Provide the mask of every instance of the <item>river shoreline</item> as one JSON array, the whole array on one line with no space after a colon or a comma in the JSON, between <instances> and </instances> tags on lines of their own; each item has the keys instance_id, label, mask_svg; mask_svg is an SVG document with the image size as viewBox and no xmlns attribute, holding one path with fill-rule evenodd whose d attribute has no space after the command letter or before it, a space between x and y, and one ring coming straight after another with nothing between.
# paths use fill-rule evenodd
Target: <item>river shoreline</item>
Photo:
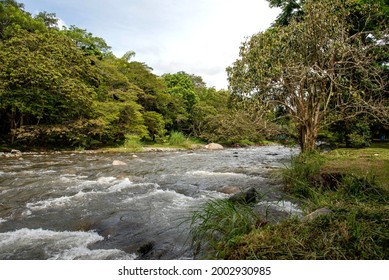
<instances>
[{"instance_id":1,"label":"river shoreline","mask_svg":"<svg viewBox=\"0 0 389 280\"><path fill-rule=\"evenodd\" d=\"M169 152L192 151L197 150L213 150L211 149L207 149L207 144L191 144L193 145L183 147L150 145L145 145L138 149L127 148L123 147L106 147L95 149L54 149L39 148L25 149L11 148L7 147L0 149L0 158L3 157L9 158L14 157L20 157L24 155L44 155L67 154L95 154L118 153L128 153L133 154L137 153L160 152L166 153ZM264 144L259 144L251 146L222 146L226 149L239 149L252 147L275 146L284 146L278 143L268 143Z\"/></svg>"}]
</instances>

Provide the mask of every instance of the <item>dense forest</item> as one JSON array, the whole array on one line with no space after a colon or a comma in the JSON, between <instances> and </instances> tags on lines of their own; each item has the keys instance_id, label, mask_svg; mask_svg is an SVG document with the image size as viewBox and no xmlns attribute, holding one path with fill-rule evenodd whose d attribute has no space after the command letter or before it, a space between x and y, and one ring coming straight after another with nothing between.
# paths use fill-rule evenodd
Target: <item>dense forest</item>
<instances>
[{"instance_id":1,"label":"dense forest","mask_svg":"<svg viewBox=\"0 0 389 280\"><path fill-rule=\"evenodd\" d=\"M339 1L316 1L321 5L315 5L308 1L269 1L271 6L282 7L282 12L273 26L266 31L254 35L241 45L240 57L228 70L230 87L228 91L207 87L201 77L183 72L155 75L146 63L134 61L135 52L130 51L118 59L104 40L82 28L74 26L59 28L56 13L42 12L34 16L24 10L24 5L13 0L0 0L0 143L5 145L92 148L107 145L119 145L130 139L152 142L164 142L173 131L205 140L227 143L256 143L266 139L295 138L303 149L311 150L318 139L358 146L368 145L373 137L382 137L387 133L388 81L388 38L387 25L388 5L385 1L351 0L344 5Z\"/></svg>"},{"instance_id":2,"label":"dense forest","mask_svg":"<svg viewBox=\"0 0 389 280\"><path fill-rule=\"evenodd\" d=\"M256 141L264 138L264 133L258 133L261 128L255 125L252 116L232 106L231 99L227 91L207 87L201 77L181 72L173 74L166 74L159 77L152 73L153 69L144 63L133 61L134 53L130 51L120 58L115 57L104 39L95 36L86 30L75 26L59 29L55 13L42 12L34 16L24 10L23 4L8 0L0 2L0 138L3 143L32 146L93 147L123 143L127 139L162 142L174 131L211 141L237 141L241 139ZM235 121L237 117L240 121L238 127L224 124L225 120Z\"/></svg>"}]
</instances>

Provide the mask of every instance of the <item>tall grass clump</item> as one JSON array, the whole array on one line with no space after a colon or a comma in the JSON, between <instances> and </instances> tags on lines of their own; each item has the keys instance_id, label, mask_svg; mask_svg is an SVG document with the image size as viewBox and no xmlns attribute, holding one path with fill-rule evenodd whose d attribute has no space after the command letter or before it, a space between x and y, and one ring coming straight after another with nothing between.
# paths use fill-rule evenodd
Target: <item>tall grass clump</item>
<instances>
[{"instance_id":1,"label":"tall grass clump","mask_svg":"<svg viewBox=\"0 0 389 280\"><path fill-rule=\"evenodd\" d=\"M135 135L125 135L124 147L131 150L132 151L141 151L142 149L142 144L139 136Z\"/></svg>"},{"instance_id":2,"label":"tall grass clump","mask_svg":"<svg viewBox=\"0 0 389 280\"><path fill-rule=\"evenodd\" d=\"M186 144L187 140L184 134L181 132L172 131L169 138L169 145L176 146L184 146Z\"/></svg>"},{"instance_id":3,"label":"tall grass clump","mask_svg":"<svg viewBox=\"0 0 389 280\"><path fill-rule=\"evenodd\" d=\"M365 176L357 176L352 174L348 174L343 177L341 183L341 187L339 191L347 197L350 197L361 201L384 202L384 203L388 202L388 191L383 188L378 182L376 176L369 171Z\"/></svg>"},{"instance_id":4,"label":"tall grass clump","mask_svg":"<svg viewBox=\"0 0 389 280\"><path fill-rule=\"evenodd\" d=\"M199 210L193 212L191 220L191 229L192 245L196 252L203 250L213 253L218 258L223 258L225 248L237 241L244 235L249 233L260 222L260 218L249 205L241 203L236 203L226 199L212 199L201 206Z\"/></svg>"},{"instance_id":5,"label":"tall grass clump","mask_svg":"<svg viewBox=\"0 0 389 280\"><path fill-rule=\"evenodd\" d=\"M316 175L320 173L320 169L324 161L321 155L317 153L303 153L292 158L290 166L282 170L282 176L286 190L287 191L292 194L299 198L309 198L313 196L315 192L314 184Z\"/></svg>"}]
</instances>

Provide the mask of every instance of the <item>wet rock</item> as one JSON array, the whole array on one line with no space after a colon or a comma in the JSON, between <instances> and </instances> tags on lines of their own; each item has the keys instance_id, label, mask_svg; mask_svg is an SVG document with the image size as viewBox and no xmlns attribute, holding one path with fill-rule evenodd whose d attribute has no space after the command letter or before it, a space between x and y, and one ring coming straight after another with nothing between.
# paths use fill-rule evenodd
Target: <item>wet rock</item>
<instances>
[{"instance_id":1,"label":"wet rock","mask_svg":"<svg viewBox=\"0 0 389 280\"><path fill-rule=\"evenodd\" d=\"M17 154L19 155L22 154L21 151L14 149L12 149L10 153L14 155Z\"/></svg>"},{"instance_id":2,"label":"wet rock","mask_svg":"<svg viewBox=\"0 0 389 280\"><path fill-rule=\"evenodd\" d=\"M211 143L207 145L206 144L205 149L212 150L222 150L225 148L221 145L216 143Z\"/></svg>"},{"instance_id":3,"label":"wet rock","mask_svg":"<svg viewBox=\"0 0 389 280\"><path fill-rule=\"evenodd\" d=\"M114 160L112 163L113 166L126 166L127 164L125 162L117 160Z\"/></svg>"},{"instance_id":4,"label":"wet rock","mask_svg":"<svg viewBox=\"0 0 389 280\"><path fill-rule=\"evenodd\" d=\"M229 198L230 201L240 203L252 203L256 201L259 195L259 194L255 188L252 187L244 191L238 193L234 195Z\"/></svg>"},{"instance_id":5,"label":"wet rock","mask_svg":"<svg viewBox=\"0 0 389 280\"><path fill-rule=\"evenodd\" d=\"M302 220L305 221L310 221L320 216L327 215L331 214L332 212L333 211L328 208L320 208L304 217Z\"/></svg>"},{"instance_id":6,"label":"wet rock","mask_svg":"<svg viewBox=\"0 0 389 280\"><path fill-rule=\"evenodd\" d=\"M218 189L218 193L219 192L226 194L235 194L241 191L238 187L234 186L225 186Z\"/></svg>"},{"instance_id":7,"label":"wet rock","mask_svg":"<svg viewBox=\"0 0 389 280\"><path fill-rule=\"evenodd\" d=\"M137 249L137 253L138 253L143 256L147 254L151 251L153 250L155 243L156 242L151 241L149 242L148 242L142 245Z\"/></svg>"},{"instance_id":8,"label":"wet rock","mask_svg":"<svg viewBox=\"0 0 389 280\"><path fill-rule=\"evenodd\" d=\"M138 156L136 155L132 155L132 158L138 158Z\"/></svg>"},{"instance_id":9,"label":"wet rock","mask_svg":"<svg viewBox=\"0 0 389 280\"><path fill-rule=\"evenodd\" d=\"M262 200L254 207L253 211L259 215L259 216L263 218L268 222L274 224L278 223L288 218L292 217L296 217L301 218L302 216L302 211L297 204L292 203L294 202L284 200L268 201Z\"/></svg>"}]
</instances>

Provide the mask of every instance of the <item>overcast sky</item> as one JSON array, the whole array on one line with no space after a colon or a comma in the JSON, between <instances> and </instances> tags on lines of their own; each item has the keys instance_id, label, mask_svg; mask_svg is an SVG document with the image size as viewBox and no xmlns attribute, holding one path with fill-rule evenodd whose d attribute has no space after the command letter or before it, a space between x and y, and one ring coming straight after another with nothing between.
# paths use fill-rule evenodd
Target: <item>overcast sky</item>
<instances>
[{"instance_id":1,"label":"overcast sky","mask_svg":"<svg viewBox=\"0 0 389 280\"><path fill-rule=\"evenodd\" d=\"M92 32L95 36L103 38L112 48L113 53L119 58L128 51L135 51L136 55L133 60L143 62L154 69L153 73L159 75L181 71L201 76L209 87L213 86L217 89L227 89L227 77L225 69L233 63L238 57L240 44L249 36L260 31L267 29L279 13L278 9L270 9L267 1L263 0L109 0L19 0L20 4L24 2L26 11L35 14L41 11L54 12L67 26L74 25Z\"/></svg>"}]
</instances>

